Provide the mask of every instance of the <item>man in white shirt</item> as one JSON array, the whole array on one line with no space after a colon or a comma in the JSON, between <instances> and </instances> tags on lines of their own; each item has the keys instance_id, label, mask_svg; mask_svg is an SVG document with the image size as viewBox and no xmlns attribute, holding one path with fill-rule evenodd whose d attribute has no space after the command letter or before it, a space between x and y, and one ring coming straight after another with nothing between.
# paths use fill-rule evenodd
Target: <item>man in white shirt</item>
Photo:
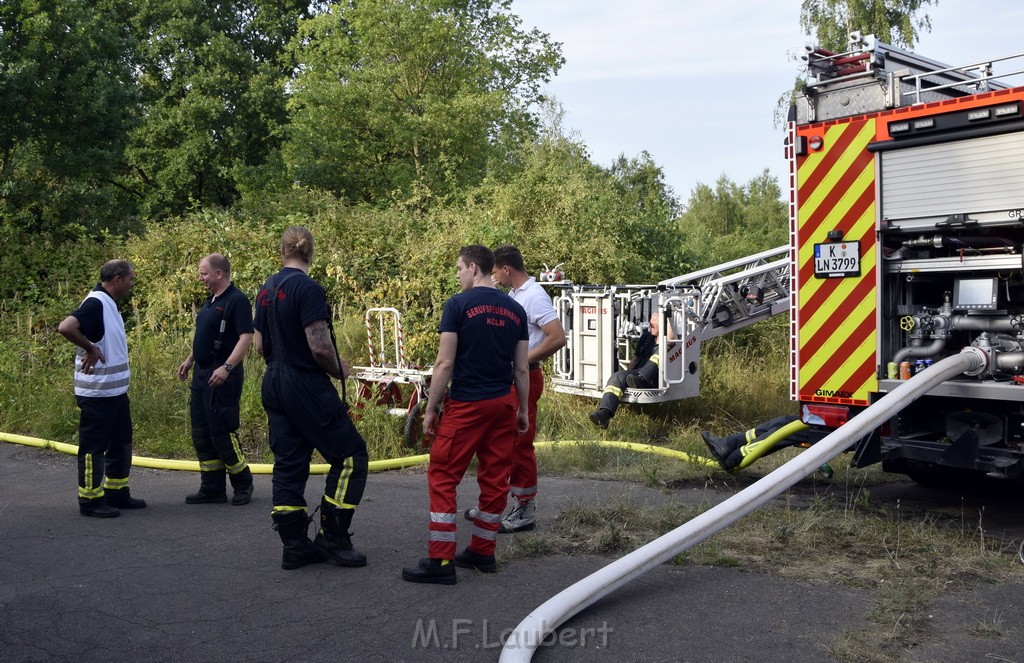
<instances>
[{"instance_id":1,"label":"man in white shirt","mask_svg":"<svg viewBox=\"0 0 1024 663\"><path fill-rule=\"evenodd\" d=\"M538 401L543 391L544 376L539 364L566 344L565 332L547 293L526 270L521 252L514 245L501 245L496 250L492 279L496 284L510 289L508 294L526 310L529 338L528 358L530 391L529 396L529 429L517 437L509 480L509 490L513 498L511 511L503 518L499 532L504 533L533 530L535 526L535 500L537 492L537 462L534 446ZM472 521L474 508L464 514Z\"/></svg>"}]
</instances>

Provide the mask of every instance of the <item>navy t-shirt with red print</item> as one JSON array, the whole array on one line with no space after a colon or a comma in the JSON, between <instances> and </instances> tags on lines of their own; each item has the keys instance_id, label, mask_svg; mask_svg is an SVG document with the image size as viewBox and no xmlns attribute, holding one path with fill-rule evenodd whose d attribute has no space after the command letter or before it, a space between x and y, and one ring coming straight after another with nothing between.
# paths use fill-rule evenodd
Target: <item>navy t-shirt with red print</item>
<instances>
[{"instance_id":1,"label":"navy t-shirt with red print","mask_svg":"<svg viewBox=\"0 0 1024 663\"><path fill-rule=\"evenodd\" d=\"M449 396L455 400L471 402L497 398L509 393L514 379L514 352L519 341L528 341L527 317L524 308L507 295L492 287L478 286L451 297L444 305L439 332L455 332L458 336L457 349L453 367Z\"/></svg>"},{"instance_id":2,"label":"navy t-shirt with red print","mask_svg":"<svg viewBox=\"0 0 1024 663\"><path fill-rule=\"evenodd\" d=\"M257 294L254 325L261 335L263 356L268 363L280 359L295 369L314 372L323 372L316 362L309 347L304 328L317 320L330 320L330 312L325 292L321 286L301 270L296 268L283 268L280 272L270 277ZM267 319L269 314L268 297L272 285L277 287L288 274L293 274L278 291L276 307L277 313L278 329L283 347L279 349L273 346L272 334ZM275 356L277 352L283 353L282 357Z\"/></svg>"}]
</instances>

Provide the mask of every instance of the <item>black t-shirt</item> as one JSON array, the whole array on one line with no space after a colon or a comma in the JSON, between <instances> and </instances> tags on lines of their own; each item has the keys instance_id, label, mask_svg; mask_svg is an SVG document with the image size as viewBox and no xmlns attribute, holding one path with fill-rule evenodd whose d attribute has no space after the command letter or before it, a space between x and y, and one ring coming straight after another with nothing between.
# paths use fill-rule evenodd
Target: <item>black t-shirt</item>
<instances>
[{"instance_id":1,"label":"black t-shirt","mask_svg":"<svg viewBox=\"0 0 1024 663\"><path fill-rule=\"evenodd\" d=\"M200 366L220 364L227 360L238 341L239 335L254 332L251 308L248 298L231 283L226 290L217 297L209 296L197 315L195 334L192 347L193 357ZM221 334L222 321L225 328ZM219 340L219 348L215 347Z\"/></svg>"},{"instance_id":2,"label":"black t-shirt","mask_svg":"<svg viewBox=\"0 0 1024 663\"><path fill-rule=\"evenodd\" d=\"M86 339L93 343L97 343L103 338L105 330L102 301L95 298L87 298L70 314L77 319L81 330ZM97 284L92 290L105 292L101 284Z\"/></svg>"},{"instance_id":3,"label":"black t-shirt","mask_svg":"<svg viewBox=\"0 0 1024 663\"><path fill-rule=\"evenodd\" d=\"M475 287L451 297L444 305L439 332L457 332L458 342L451 380L450 395L455 400L472 402L500 397L509 393L514 377L514 352L519 341L529 339L526 313L522 306L510 297L494 288L486 287Z\"/></svg>"},{"instance_id":4,"label":"black t-shirt","mask_svg":"<svg viewBox=\"0 0 1024 663\"><path fill-rule=\"evenodd\" d=\"M626 370L636 370L645 364L653 355L657 348L657 338L651 334L650 330L644 330L636 343L634 355Z\"/></svg>"},{"instance_id":5,"label":"black t-shirt","mask_svg":"<svg viewBox=\"0 0 1024 663\"><path fill-rule=\"evenodd\" d=\"M283 348L283 361L296 369L319 372L323 372L316 362L309 347L304 328L317 320L330 320L330 311L323 288L298 268L284 268L266 282L257 295L254 326L262 335L263 356L268 363L277 359L271 331L267 319L269 314L268 297L271 287L276 286L289 274L294 274L278 292L276 305L278 328Z\"/></svg>"}]
</instances>

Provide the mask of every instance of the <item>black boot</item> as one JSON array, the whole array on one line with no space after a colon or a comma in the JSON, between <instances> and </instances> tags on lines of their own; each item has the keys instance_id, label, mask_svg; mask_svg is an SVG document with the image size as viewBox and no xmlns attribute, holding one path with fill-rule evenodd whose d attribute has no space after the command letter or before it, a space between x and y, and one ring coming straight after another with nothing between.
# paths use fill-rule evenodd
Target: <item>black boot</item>
<instances>
[{"instance_id":1,"label":"black boot","mask_svg":"<svg viewBox=\"0 0 1024 663\"><path fill-rule=\"evenodd\" d=\"M702 438L712 455L724 470L730 471L740 464L741 454L734 453L739 449L739 443L734 441L732 436L725 438L718 438L705 431L700 434Z\"/></svg>"},{"instance_id":2,"label":"black boot","mask_svg":"<svg viewBox=\"0 0 1024 663\"><path fill-rule=\"evenodd\" d=\"M201 486L197 492L186 495L185 500L186 504L200 504L223 503L227 502L225 483L225 470L222 468L214 470L204 470L200 472Z\"/></svg>"},{"instance_id":3,"label":"black boot","mask_svg":"<svg viewBox=\"0 0 1024 663\"><path fill-rule=\"evenodd\" d=\"M494 573L497 569L496 561L494 555L483 555L474 551L467 547L461 552L455 555L454 565L461 568L473 568L485 573Z\"/></svg>"},{"instance_id":4,"label":"black boot","mask_svg":"<svg viewBox=\"0 0 1024 663\"><path fill-rule=\"evenodd\" d=\"M613 415L610 411L604 408L600 408L590 413L589 418L595 425L602 429L608 429L609 422Z\"/></svg>"},{"instance_id":5,"label":"black boot","mask_svg":"<svg viewBox=\"0 0 1024 663\"><path fill-rule=\"evenodd\" d=\"M450 561L431 558L423 558L414 566L405 567L402 572L402 579L410 582L452 585L457 583L457 577L455 569L455 564Z\"/></svg>"},{"instance_id":6,"label":"black boot","mask_svg":"<svg viewBox=\"0 0 1024 663\"><path fill-rule=\"evenodd\" d=\"M355 510L341 508L323 498L321 504L321 527L314 541L314 545L320 553L327 556L339 565L347 567L361 567L367 564L366 555L353 548L348 530Z\"/></svg>"},{"instance_id":7,"label":"black boot","mask_svg":"<svg viewBox=\"0 0 1024 663\"><path fill-rule=\"evenodd\" d=\"M247 465L244 469L237 473L228 475L233 489L233 496L231 500L231 505L238 506L248 504L251 500L253 489L253 477L250 469Z\"/></svg>"},{"instance_id":8,"label":"black boot","mask_svg":"<svg viewBox=\"0 0 1024 663\"><path fill-rule=\"evenodd\" d=\"M117 517L121 514L118 509L107 504L105 498L89 499L83 499L79 498L80 515L99 518L112 518Z\"/></svg>"},{"instance_id":9,"label":"black boot","mask_svg":"<svg viewBox=\"0 0 1024 663\"><path fill-rule=\"evenodd\" d=\"M119 510L130 509L139 509L146 508L147 504L144 499L135 498L131 496L129 487L118 489L109 489L105 490L105 498L106 504Z\"/></svg>"},{"instance_id":10,"label":"black boot","mask_svg":"<svg viewBox=\"0 0 1024 663\"><path fill-rule=\"evenodd\" d=\"M306 565L322 562L327 558L311 543L307 533L310 520L304 511L289 511L272 514L274 525L280 536L283 544L282 569L289 570L294 570Z\"/></svg>"}]
</instances>

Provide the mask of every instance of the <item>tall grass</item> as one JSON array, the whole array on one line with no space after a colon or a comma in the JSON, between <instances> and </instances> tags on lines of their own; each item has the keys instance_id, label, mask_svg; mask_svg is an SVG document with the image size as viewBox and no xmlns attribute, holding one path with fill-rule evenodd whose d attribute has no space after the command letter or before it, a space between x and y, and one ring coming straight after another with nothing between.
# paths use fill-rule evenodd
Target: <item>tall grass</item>
<instances>
[{"instance_id":1,"label":"tall grass","mask_svg":"<svg viewBox=\"0 0 1024 663\"><path fill-rule=\"evenodd\" d=\"M705 428L723 434L794 409L787 399L786 326L774 321L704 344L701 393L700 398L648 406L622 405L607 432L596 429L587 417L597 401L554 392L549 385L539 405L538 439L586 441L612 439L656 444L694 453L703 453L699 432ZM0 322L9 332L0 342L0 377L6 386L0 393L0 431L75 443L78 416L71 385L74 347L55 332L55 324L0 310ZM132 326L129 316L129 344L132 372L131 400L137 454L173 458L193 458L188 412L189 384L177 380L177 368L190 350L191 330L170 330L154 333ZM551 473L612 471L643 481L671 480L662 460L640 457L632 452L582 444L542 453L542 465ZM252 351L245 363L246 379L242 398L240 440L248 458L255 462L270 460L266 420L260 401L259 387L264 371L262 359ZM390 458L420 451L406 449L402 442L403 420L370 403L355 405L356 383L347 382L347 395L373 458ZM368 363L363 318L348 316L335 321L339 352L352 365Z\"/></svg>"}]
</instances>

